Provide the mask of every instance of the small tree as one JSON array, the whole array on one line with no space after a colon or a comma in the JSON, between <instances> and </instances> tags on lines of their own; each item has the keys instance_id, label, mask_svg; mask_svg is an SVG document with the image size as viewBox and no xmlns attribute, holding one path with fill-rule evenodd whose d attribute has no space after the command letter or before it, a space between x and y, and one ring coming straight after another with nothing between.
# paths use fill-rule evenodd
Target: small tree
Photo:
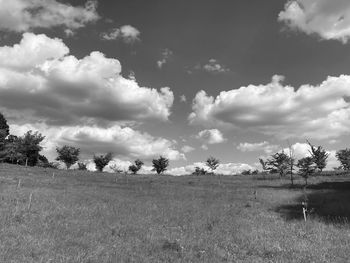
<instances>
[{"instance_id":1,"label":"small tree","mask_svg":"<svg viewBox=\"0 0 350 263\"><path fill-rule=\"evenodd\" d=\"M7 123L7 121L4 116L0 113L0 160L2 160L6 159L6 155L5 146L6 142L5 140L6 138L9 134L9 127Z\"/></svg>"},{"instance_id":2,"label":"small tree","mask_svg":"<svg viewBox=\"0 0 350 263\"><path fill-rule=\"evenodd\" d=\"M327 164L327 160L329 156L329 152L328 154L325 149L322 148L322 146L315 147L308 141L307 141L310 147L310 149L309 151L312 157L317 168L321 173L324 168L325 168Z\"/></svg>"},{"instance_id":3,"label":"small tree","mask_svg":"<svg viewBox=\"0 0 350 263\"><path fill-rule=\"evenodd\" d=\"M309 157L305 157L299 160L298 161L297 166L299 169L299 173L305 180L305 185L307 185L307 181L308 177L312 175L315 171L316 167L314 164L314 162L313 158L308 156Z\"/></svg>"},{"instance_id":4,"label":"small tree","mask_svg":"<svg viewBox=\"0 0 350 263\"><path fill-rule=\"evenodd\" d=\"M153 167L152 171L156 171L158 175L159 174L160 174L167 170L167 168L169 164L169 159L168 159L164 157L160 156L159 159L153 159L152 162Z\"/></svg>"},{"instance_id":5,"label":"small tree","mask_svg":"<svg viewBox=\"0 0 350 263\"><path fill-rule=\"evenodd\" d=\"M203 168L201 168L197 166L196 168L195 166L195 171L191 174L199 176L204 175L208 174L207 173L207 171Z\"/></svg>"},{"instance_id":6,"label":"small tree","mask_svg":"<svg viewBox=\"0 0 350 263\"><path fill-rule=\"evenodd\" d=\"M9 135L9 124L8 126L7 121L4 116L0 113L0 143L4 143L5 138Z\"/></svg>"},{"instance_id":7,"label":"small tree","mask_svg":"<svg viewBox=\"0 0 350 263\"><path fill-rule=\"evenodd\" d=\"M78 170L86 171L87 169L87 164L86 164L82 162L78 162Z\"/></svg>"},{"instance_id":8,"label":"small tree","mask_svg":"<svg viewBox=\"0 0 350 263\"><path fill-rule=\"evenodd\" d=\"M293 173L295 169L294 168L295 164L294 151L291 145L288 140L289 157L289 161L288 159L289 163L287 164L289 164L289 168L287 172L288 173L290 174L290 178L292 187L294 186L294 182Z\"/></svg>"},{"instance_id":9,"label":"small tree","mask_svg":"<svg viewBox=\"0 0 350 263\"><path fill-rule=\"evenodd\" d=\"M280 152L282 153L276 153L270 157L272 157L272 158L267 160L267 166L270 171L273 170L277 171L279 173L280 177L283 177L286 173L288 169L290 164L290 160L289 156L284 153L284 151Z\"/></svg>"},{"instance_id":10,"label":"small tree","mask_svg":"<svg viewBox=\"0 0 350 263\"><path fill-rule=\"evenodd\" d=\"M23 136L18 138L18 149L19 153L23 156L25 163L25 165L34 166L37 164L39 157L39 152L43 149L40 145L40 143L44 140L45 136L42 136L37 130L34 134L32 130L27 131Z\"/></svg>"},{"instance_id":11,"label":"small tree","mask_svg":"<svg viewBox=\"0 0 350 263\"><path fill-rule=\"evenodd\" d=\"M71 146L64 145L63 147L59 148L57 146L56 150L58 154L58 156L56 159L57 161L61 161L65 163L67 169L68 169L79 160L80 149L75 147Z\"/></svg>"},{"instance_id":12,"label":"small tree","mask_svg":"<svg viewBox=\"0 0 350 263\"><path fill-rule=\"evenodd\" d=\"M112 160L112 153L108 153L104 155L96 156L94 154L93 158L96 168L99 172L102 172L104 167Z\"/></svg>"},{"instance_id":13,"label":"small tree","mask_svg":"<svg viewBox=\"0 0 350 263\"><path fill-rule=\"evenodd\" d=\"M214 175L214 170L216 170L219 165L220 161L217 159L211 156L206 160L206 163L205 163L209 168Z\"/></svg>"},{"instance_id":14,"label":"small tree","mask_svg":"<svg viewBox=\"0 0 350 263\"><path fill-rule=\"evenodd\" d=\"M141 160L137 159L137 161L136 159L134 163L136 163L131 165L130 165L128 169L130 171L134 174L136 174L142 167L144 163Z\"/></svg>"},{"instance_id":15,"label":"small tree","mask_svg":"<svg viewBox=\"0 0 350 263\"><path fill-rule=\"evenodd\" d=\"M338 160L341 164L341 167L345 170L350 170L350 149L346 148L347 149L343 149L336 152L336 156Z\"/></svg>"},{"instance_id":16,"label":"small tree","mask_svg":"<svg viewBox=\"0 0 350 263\"><path fill-rule=\"evenodd\" d=\"M13 135L9 135L5 140L5 142L3 150L0 154L1 156L0 158L5 162L13 164L16 163L18 164L22 159L23 161L23 156L19 151L19 139L17 136Z\"/></svg>"}]
</instances>

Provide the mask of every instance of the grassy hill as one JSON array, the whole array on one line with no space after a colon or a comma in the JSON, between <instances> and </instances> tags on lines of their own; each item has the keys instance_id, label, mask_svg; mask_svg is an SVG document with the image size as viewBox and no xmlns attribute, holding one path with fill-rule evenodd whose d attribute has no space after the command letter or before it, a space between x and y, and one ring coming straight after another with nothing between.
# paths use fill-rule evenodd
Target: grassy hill
<instances>
[{"instance_id":1,"label":"grassy hill","mask_svg":"<svg viewBox=\"0 0 350 263\"><path fill-rule=\"evenodd\" d=\"M261 180L260 176L226 176L180 177L145 175L123 177L110 174L22 167L0 164L0 262L156 262L348 262L350 255L350 176L326 176L311 178L309 189L304 192L302 188L303 179L297 179L298 187L290 188L288 179ZM305 223L302 214L301 201L307 198L311 214Z\"/></svg>"}]
</instances>

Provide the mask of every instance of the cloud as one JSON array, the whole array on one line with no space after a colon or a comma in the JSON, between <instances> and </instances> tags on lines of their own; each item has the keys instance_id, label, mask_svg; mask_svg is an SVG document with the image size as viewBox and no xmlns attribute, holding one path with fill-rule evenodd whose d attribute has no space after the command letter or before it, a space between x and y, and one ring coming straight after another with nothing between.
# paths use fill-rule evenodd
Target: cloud
<instances>
[{"instance_id":1,"label":"cloud","mask_svg":"<svg viewBox=\"0 0 350 263\"><path fill-rule=\"evenodd\" d=\"M227 163L223 164L219 164L218 168L215 171L216 174L231 175L238 174L242 172L244 170L251 170L256 169L252 166L247 164L241 163ZM203 168L204 169L208 171L209 170L205 163L199 162L197 162L190 165L179 167L173 168L166 172L172 175L178 175L176 176L183 175L188 175L195 171L195 167Z\"/></svg>"},{"instance_id":2,"label":"cloud","mask_svg":"<svg viewBox=\"0 0 350 263\"><path fill-rule=\"evenodd\" d=\"M19 122L24 117L26 121L35 122L44 122L51 125L91 124L108 125L117 121L168 120L174 97L172 91L166 87L159 90L139 86L135 79L127 79L122 76L120 62L116 59L105 57L103 53L96 51L80 59L68 54L69 50L60 39L29 33L25 33L20 43L11 47L5 46L0 48L0 109Z\"/></svg>"},{"instance_id":3,"label":"cloud","mask_svg":"<svg viewBox=\"0 0 350 263\"><path fill-rule=\"evenodd\" d=\"M226 73L230 71L231 70L222 64L220 64L218 60L214 59L210 59L204 64L200 64L199 62L196 66L195 64L194 70L198 71L202 71L214 74ZM192 70L190 70L186 71L190 74L192 74Z\"/></svg>"},{"instance_id":4,"label":"cloud","mask_svg":"<svg viewBox=\"0 0 350 263\"><path fill-rule=\"evenodd\" d=\"M105 32L101 34L101 38L104 40L115 40L119 39L128 44L132 44L140 40L139 38L140 34L140 31L136 28L130 25L124 25L119 28L113 28L109 33Z\"/></svg>"},{"instance_id":5,"label":"cloud","mask_svg":"<svg viewBox=\"0 0 350 263\"><path fill-rule=\"evenodd\" d=\"M9 1L5 0L0 0L0 29L9 31L22 32L37 28L50 28L60 26L74 30L83 27L88 23L94 22L100 18L96 11L97 5L97 1L87 1L84 6L73 6L69 4L59 2L55 0L13 0Z\"/></svg>"},{"instance_id":6,"label":"cloud","mask_svg":"<svg viewBox=\"0 0 350 263\"><path fill-rule=\"evenodd\" d=\"M185 102L183 103L187 102L187 99L185 95L180 95L180 102Z\"/></svg>"},{"instance_id":7,"label":"cloud","mask_svg":"<svg viewBox=\"0 0 350 263\"><path fill-rule=\"evenodd\" d=\"M243 152L264 151L266 154L270 154L273 153L278 150L279 146L277 145L272 145L268 142L266 141L262 141L264 142L256 143L250 143L246 142L244 143L240 143L237 147L237 149Z\"/></svg>"},{"instance_id":8,"label":"cloud","mask_svg":"<svg viewBox=\"0 0 350 263\"><path fill-rule=\"evenodd\" d=\"M188 153L195 150L196 149L192 147L187 145L184 145L181 149L184 153Z\"/></svg>"},{"instance_id":9,"label":"cloud","mask_svg":"<svg viewBox=\"0 0 350 263\"><path fill-rule=\"evenodd\" d=\"M346 0L331 0L333 1L325 0L289 0L285 5L284 10L279 13L278 20L285 23L289 28L303 32L309 35L316 34L321 38L327 40L338 40L346 44L350 36L350 2Z\"/></svg>"},{"instance_id":10,"label":"cloud","mask_svg":"<svg viewBox=\"0 0 350 263\"><path fill-rule=\"evenodd\" d=\"M206 129L199 132L196 136L196 138L200 140L205 144L216 144L224 142L226 139L224 138L222 132L217 129L209 129L211 130Z\"/></svg>"},{"instance_id":11,"label":"cloud","mask_svg":"<svg viewBox=\"0 0 350 263\"><path fill-rule=\"evenodd\" d=\"M329 77L320 84L315 86L307 84L301 86L297 89L287 85L282 84L284 77L275 75L271 82L265 85L251 85L227 91L222 91L216 98L207 95L205 91L199 91L194 98L192 107L193 111L189 116L189 122L207 127L222 127L247 131L252 131L275 136L280 139L284 139L292 137L321 139L338 137L349 133L350 119L350 105L345 98L350 96L350 75L342 75L338 77Z\"/></svg>"},{"instance_id":12,"label":"cloud","mask_svg":"<svg viewBox=\"0 0 350 263\"><path fill-rule=\"evenodd\" d=\"M107 128L92 126L68 126L54 127L43 124L10 124L10 130L11 134L22 136L27 130L40 131L46 138L43 143L43 154L52 160L57 156L55 149L58 146L69 145L80 148L84 158L88 158L96 154L101 154L109 152L113 153L115 157L137 159L150 160L162 155L171 160L176 160L185 159L185 155L175 149L176 142L160 137L157 138L147 133L143 133L129 127L124 127L117 125Z\"/></svg>"},{"instance_id":13,"label":"cloud","mask_svg":"<svg viewBox=\"0 0 350 263\"><path fill-rule=\"evenodd\" d=\"M161 53L161 59L157 61L157 67L160 69L162 69L163 65L165 65L171 57L172 55L173 57L173 53L170 49L166 48L167 49L163 49Z\"/></svg>"}]
</instances>

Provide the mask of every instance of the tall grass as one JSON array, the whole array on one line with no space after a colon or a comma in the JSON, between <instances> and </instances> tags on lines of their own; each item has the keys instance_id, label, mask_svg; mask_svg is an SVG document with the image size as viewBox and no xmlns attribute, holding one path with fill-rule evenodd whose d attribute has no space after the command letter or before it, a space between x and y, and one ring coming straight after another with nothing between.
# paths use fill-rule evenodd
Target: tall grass
<instances>
[{"instance_id":1,"label":"tall grass","mask_svg":"<svg viewBox=\"0 0 350 263\"><path fill-rule=\"evenodd\" d=\"M115 175L77 171L65 171L35 168L27 168L0 164L0 262L180 262L346 262L350 257L350 229L346 213L338 219L326 220L327 211L320 212L321 206L304 223L300 204L301 188L288 188L288 180L254 180L248 176L172 177L168 176L140 175L119 178L115 181ZM307 189L310 196L316 192L333 193L332 200L325 198L324 208L330 202L345 202L343 198L349 198L348 190L334 191L330 189L318 189ZM310 187L326 182L342 182L348 179L333 177L311 178ZM30 210L28 204L32 193Z\"/></svg>"}]
</instances>

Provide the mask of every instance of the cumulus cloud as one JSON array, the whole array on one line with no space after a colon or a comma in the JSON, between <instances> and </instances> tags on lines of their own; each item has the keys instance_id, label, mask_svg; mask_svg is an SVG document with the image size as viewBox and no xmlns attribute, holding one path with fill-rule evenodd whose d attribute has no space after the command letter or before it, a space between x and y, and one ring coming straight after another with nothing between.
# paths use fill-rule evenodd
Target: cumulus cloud
<instances>
[{"instance_id":1,"label":"cumulus cloud","mask_svg":"<svg viewBox=\"0 0 350 263\"><path fill-rule=\"evenodd\" d=\"M196 149L192 147L187 145L185 145L180 149L185 153L187 153L195 150Z\"/></svg>"},{"instance_id":2,"label":"cumulus cloud","mask_svg":"<svg viewBox=\"0 0 350 263\"><path fill-rule=\"evenodd\" d=\"M224 142L226 139L224 138L222 132L217 129L209 129L211 130L206 129L199 132L196 136L196 138L200 140L205 144L216 144Z\"/></svg>"},{"instance_id":3,"label":"cumulus cloud","mask_svg":"<svg viewBox=\"0 0 350 263\"><path fill-rule=\"evenodd\" d=\"M232 128L241 129L247 131L253 131L276 136L281 139L294 137L324 139L337 137L349 133L350 119L350 105L345 98L350 96L350 75L342 75L338 77L329 77L320 84L315 86L307 84L300 86L297 90L293 87L281 84L284 78L277 75L273 77L271 82L265 85L251 85L227 91L222 91L216 98L207 95L205 91L199 91L194 98L192 107L193 111L189 116L189 120L191 124L199 124L208 127L216 127L221 126L227 128Z\"/></svg>"},{"instance_id":4,"label":"cumulus cloud","mask_svg":"<svg viewBox=\"0 0 350 263\"><path fill-rule=\"evenodd\" d=\"M198 63L198 64L194 66L194 70L197 71L202 71L210 73L215 74L225 73L230 71L230 69L226 67L226 66L222 64L216 59L210 59L205 63L204 64ZM190 70L186 71L190 74L192 73L192 70Z\"/></svg>"},{"instance_id":5,"label":"cumulus cloud","mask_svg":"<svg viewBox=\"0 0 350 263\"><path fill-rule=\"evenodd\" d=\"M55 0L13 0L9 1L5 0L0 0L0 29L11 31L22 32L30 30L34 28L50 28L60 26L74 30L83 27L88 23L94 22L100 18L96 11L97 5L97 1L88 0L85 4L85 6L73 6L69 4L59 2Z\"/></svg>"},{"instance_id":6,"label":"cumulus cloud","mask_svg":"<svg viewBox=\"0 0 350 263\"><path fill-rule=\"evenodd\" d=\"M135 121L155 119L167 121L174 98L172 91L166 87L159 90L139 86L135 79L127 79L122 76L120 62L116 59L105 57L103 53L96 51L85 57L79 59L72 55L68 55L69 49L60 39L29 33L25 33L20 43L11 47L5 46L0 48L0 106L3 111L8 111L12 117L23 115L27 115L27 120L44 122L54 125L62 125L75 124L108 123L116 121Z\"/></svg>"},{"instance_id":7,"label":"cumulus cloud","mask_svg":"<svg viewBox=\"0 0 350 263\"><path fill-rule=\"evenodd\" d=\"M185 95L183 94L184 95L180 95L180 102L185 102L183 103L187 102L187 99Z\"/></svg>"},{"instance_id":8,"label":"cumulus cloud","mask_svg":"<svg viewBox=\"0 0 350 263\"><path fill-rule=\"evenodd\" d=\"M264 142L254 143L250 143L246 142L244 143L240 143L237 147L237 149L243 152L264 151L266 154L270 154L274 152L279 149L279 146L277 145L272 145L268 142L266 141L262 141Z\"/></svg>"},{"instance_id":9,"label":"cumulus cloud","mask_svg":"<svg viewBox=\"0 0 350 263\"><path fill-rule=\"evenodd\" d=\"M224 164L219 164L218 168L215 171L216 174L231 175L238 174L245 170L251 170L256 169L252 166L247 164L241 163L226 163ZM195 167L203 168L207 171L209 171L208 167L204 163L200 162L197 162L190 165L179 167L174 168L170 169L167 173L174 175L180 176L181 175L187 175L191 174L195 171Z\"/></svg>"},{"instance_id":10,"label":"cumulus cloud","mask_svg":"<svg viewBox=\"0 0 350 263\"><path fill-rule=\"evenodd\" d=\"M124 25L119 28L114 28L108 32L105 32L101 34L101 38L104 40L115 40L119 39L128 44L131 44L136 42L140 40L139 37L141 33L138 29L130 25Z\"/></svg>"},{"instance_id":11,"label":"cumulus cloud","mask_svg":"<svg viewBox=\"0 0 350 263\"><path fill-rule=\"evenodd\" d=\"M157 62L157 66L159 69L163 69L161 68L166 64L173 54L173 53L170 49L166 48L167 49L163 49L161 53L161 57Z\"/></svg>"},{"instance_id":12,"label":"cumulus cloud","mask_svg":"<svg viewBox=\"0 0 350 263\"><path fill-rule=\"evenodd\" d=\"M323 39L330 40L330 39L339 40L346 44L350 36L350 2L346 0L289 0L285 5L284 10L279 13L278 20L285 23L289 28L302 31L307 34L316 34Z\"/></svg>"},{"instance_id":13,"label":"cumulus cloud","mask_svg":"<svg viewBox=\"0 0 350 263\"><path fill-rule=\"evenodd\" d=\"M143 133L129 127L124 127L117 125L107 128L92 126L68 126L54 127L43 124L28 124L20 125L11 123L10 128L11 134L22 136L27 130L40 131L46 138L43 143L43 154L52 160L57 156L55 149L58 146L69 145L77 147L81 149L81 153L86 157L90 157L95 154L100 154L109 152L113 153L115 157L125 157L134 159L139 158L147 160L163 155L171 160L176 160L185 159L185 155L177 150L175 146L176 142L160 137L157 138L147 133Z\"/></svg>"}]
</instances>

